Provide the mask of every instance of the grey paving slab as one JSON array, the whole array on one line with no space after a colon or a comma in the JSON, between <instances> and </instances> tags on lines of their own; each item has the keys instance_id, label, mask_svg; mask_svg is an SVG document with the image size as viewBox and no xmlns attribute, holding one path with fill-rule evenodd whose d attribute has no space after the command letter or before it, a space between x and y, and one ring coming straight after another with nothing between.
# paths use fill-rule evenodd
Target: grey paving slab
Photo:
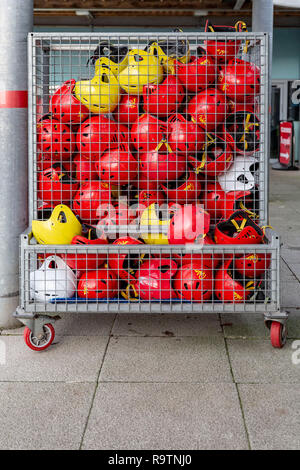
<instances>
[{"instance_id":1,"label":"grey paving slab","mask_svg":"<svg viewBox=\"0 0 300 470\"><path fill-rule=\"evenodd\" d=\"M247 442L236 390L234 384L222 384L222 386L215 384L164 384L100 383L96 394L83 443L83 449L166 449L170 450L181 449L247 449Z\"/></svg>"},{"instance_id":2,"label":"grey paving slab","mask_svg":"<svg viewBox=\"0 0 300 470\"><path fill-rule=\"evenodd\" d=\"M6 364L0 366L0 381L49 381L92 382L97 380L98 372L100 368L107 343L108 337L99 336L83 337L76 336L70 337L65 337L60 343L52 345L46 350L42 352L36 352L29 349L25 344L22 337L18 336L1 336L1 341L4 341L6 348Z\"/></svg>"},{"instance_id":3,"label":"grey paving slab","mask_svg":"<svg viewBox=\"0 0 300 470\"><path fill-rule=\"evenodd\" d=\"M173 315L153 314L149 315L139 314L121 314L117 316L112 333L121 336L174 336L178 337L187 336L220 336L222 332L219 321L218 316L214 314L185 315L179 314Z\"/></svg>"},{"instance_id":4,"label":"grey paving slab","mask_svg":"<svg viewBox=\"0 0 300 470\"><path fill-rule=\"evenodd\" d=\"M109 335L115 318L115 314L111 314L105 313L101 314L85 313L77 314L67 313L62 316L61 320L57 321L55 327L56 333L61 335L72 336L107 336Z\"/></svg>"},{"instance_id":5,"label":"grey paving slab","mask_svg":"<svg viewBox=\"0 0 300 470\"><path fill-rule=\"evenodd\" d=\"M88 415L94 391L94 384L81 383L74 384L52 383L0 383L0 401L1 405L0 422L0 449L37 450L48 449L52 450L61 449L67 450L79 448L85 425Z\"/></svg>"},{"instance_id":6,"label":"grey paving slab","mask_svg":"<svg viewBox=\"0 0 300 470\"><path fill-rule=\"evenodd\" d=\"M237 339L235 340L227 339L228 349L234 378L237 383L300 383L300 366L293 365L292 358L293 350L291 346L293 341L289 340L283 349L274 349L269 340L244 339Z\"/></svg>"},{"instance_id":7,"label":"grey paving slab","mask_svg":"<svg viewBox=\"0 0 300 470\"><path fill-rule=\"evenodd\" d=\"M224 334L226 338L265 338L269 337L269 330L266 328L263 315L259 314L252 313L246 314L227 314L221 313L221 322L224 330Z\"/></svg>"},{"instance_id":8,"label":"grey paving slab","mask_svg":"<svg viewBox=\"0 0 300 470\"><path fill-rule=\"evenodd\" d=\"M291 269L290 266L290 262L288 265L282 258L280 265L280 278L282 283L287 282L295 281L298 282L298 280L294 273Z\"/></svg>"},{"instance_id":9,"label":"grey paving slab","mask_svg":"<svg viewBox=\"0 0 300 470\"><path fill-rule=\"evenodd\" d=\"M289 263L289 267L294 274L297 278L299 281L300 279L300 262L296 264L294 263Z\"/></svg>"},{"instance_id":10,"label":"grey paving slab","mask_svg":"<svg viewBox=\"0 0 300 470\"><path fill-rule=\"evenodd\" d=\"M226 338L262 338L266 339L270 337L270 331L265 325L263 315L257 314L221 314L221 320ZM300 338L300 310L292 309L290 310L287 324L288 338Z\"/></svg>"},{"instance_id":11,"label":"grey paving slab","mask_svg":"<svg viewBox=\"0 0 300 470\"><path fill-rule=\"evenodd\" d=\"M281 306L284 307L299 307L300 305L300 285L298 281L288 281L284 282L284 280L281 284Z\"/></svg>"},{"instance_id":12,"label":"grey paving slab","mask_svg":"<svg viewBox=\"0 0 300 470\"><path fill-rule=\"evenodd\" d=\"M300 450L300 387L296 384L240 384L239 388L246 424L252 449L275 450Z\"/></svg>"},{"instance_id":13,"label":"grey paving slab","mask_svg":"<svg viewBox=\"0 0 300 470\"><path fill-rule=\"evenodd\" d=\"M26 326L20 325L20 327L16 328L8 329L4 329L0 330L0 335L23 335L25 327Z\"/></svg>"},{"instance_id":14,"label":"grey paving slab","mask_svg":"<svg viewBox=\"0 0 300 470\"><path fill-rule=\"evenodd\" d=\"M199 337L165 338L149 337L145 338L137 337L114 337L110 340L100 377L100 381L147 382L195 382L199 383L218 382L232 382L230 371L223 339L214 337Z\"/></svg>"},{"instance_id":15,"label":"grey paving slab","mask_svg":"<svg viewBox=\"0 0 300 470\"><path fill-rule=\"evenodd\" d=\"M300 250L297 250L290 248L286 245L284 245L281 249L281 255L284 260L289 264L291 263L294 264L300 264Z\"/></svg>"}]
</instances>

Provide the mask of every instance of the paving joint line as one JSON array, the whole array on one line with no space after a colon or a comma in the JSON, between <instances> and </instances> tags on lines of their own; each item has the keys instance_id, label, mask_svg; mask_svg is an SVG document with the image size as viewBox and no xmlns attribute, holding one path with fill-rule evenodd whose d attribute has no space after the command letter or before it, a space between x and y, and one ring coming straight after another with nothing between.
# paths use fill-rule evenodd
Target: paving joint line
<instances>
[{"instance_id":1,"label":"paving joint line","mask_svg":"<svg viewBox=\"0 0 300 470\"><path fill-rule=\"evenodd\" d=\"M281 261L283 261L286 266L289 270L299 283L300 283L300 279L296 273L292 270L286 260L282 257L281 256Z\"/></svg>"},{"instance_id":2,"label":"paving joint line","mask_svg":"<svg viewBox=\"0 0 300 470\"><path fill-rule=\"evenodd\" d=\"M102 369L106 355L107 351L111 338L111 334L116 321L117 315L118 314L116 314L112 322L112 324L108 335L108 339L104 352L103 356L97 376L94 391L92 397L90 406L85 425L83 431L82 436L79 447L79 450L82 450L83 443L88 424L94 403L95 397L99 383L99 380Z\"/></svg>"},{"instance_id":3,"label":"paving joint line","mask_svg":"<svg viewBox=\"0 0 300 470\"><path fill-rule=\"evenodd\" d=\"M227 342L227 338L225 337L225 333L224 328L221 322L221 313L219 313L219 318L220 324L223 334L225 349L229 365L231 377L237 393L239 404L240 409L245 432L247 442L248 446L248 449L252 451L251 446L250 438L247 426L246 421L245 415L241 398L237 382L235 380L231 361Z\"/></svg>"}]
</instances>

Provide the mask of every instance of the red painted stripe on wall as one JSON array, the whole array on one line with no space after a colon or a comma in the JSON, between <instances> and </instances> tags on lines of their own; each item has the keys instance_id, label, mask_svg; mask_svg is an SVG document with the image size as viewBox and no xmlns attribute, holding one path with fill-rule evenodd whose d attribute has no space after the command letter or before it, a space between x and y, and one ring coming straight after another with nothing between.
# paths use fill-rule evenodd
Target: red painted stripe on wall
<instances>
[{"instance_id":1,"label":"red painted stripe on wall","mask_svg":"<svg viewBox=\"0 0 300 470\"><path fill-rule=\"evenodd\" d=\"M5 90L7 91L0 91L0 109L3 108L27 108L28 106L28 94L27 90L20 90L16 91L12 90L11 91Z\"/></svg>"}]
</instances>

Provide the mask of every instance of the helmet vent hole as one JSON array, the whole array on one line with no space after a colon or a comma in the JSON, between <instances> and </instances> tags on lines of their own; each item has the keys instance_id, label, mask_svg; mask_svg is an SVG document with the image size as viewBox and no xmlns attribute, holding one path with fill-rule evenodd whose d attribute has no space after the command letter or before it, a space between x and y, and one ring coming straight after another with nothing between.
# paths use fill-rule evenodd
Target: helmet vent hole
<instances>
[{"instance_id":1,"label":"helmet vent hole","mask_svg":"<svg viewBox=\"0 0 300 470\"><path fill-rule=\"evenodd\" d=\"M67 221L67 219L65 213L62 211L61 211L58 216L58 219L60 223L66 223Z\"/></svg>"},{"instance_id":2,"label":"helmet vent hole","mask_svg":"<svg viewBox=\"0 0 300 470\"><path fill-rule=\"evenodd\" d=\"M143 57L138 54L135 54L134 56L134 60L137 62L143 61Z\"/></svg>"},{"instance_id":3,"label":"helmet vent hole","mask_svg":"<svg viewBox=\"0 0 300 470\"><path fill-rule=\"evenodd\" d=\"M249 181L248 180L245 175L240 175L237 179L237 181L242 182L240 183L248 184Z\"/></svg>"},{"instance_id":4,"label":"helmet vent hole","mask_svg":"<svg viewBox=\"0 0 300 470\"><path fill-rule=\"evenodd\" d=\"M159 269L162 273L166 273L170 268L170 266L168 265L161 265L159 268Z\"/></svg>"}]
</instances>

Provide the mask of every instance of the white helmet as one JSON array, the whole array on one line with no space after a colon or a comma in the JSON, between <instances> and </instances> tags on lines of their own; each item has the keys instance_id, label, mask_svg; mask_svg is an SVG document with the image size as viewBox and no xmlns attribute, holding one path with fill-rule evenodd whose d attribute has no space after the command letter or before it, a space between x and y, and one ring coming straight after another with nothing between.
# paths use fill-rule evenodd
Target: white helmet
<instances>
[{"instance_id":1,"label":"white helmet","mask_svg":"<svg viewBox=\"0 0 300 470\"><path fill-rule=\"evenodd\" d=\"M224 192L237 191L248 191L254 189L255 185L255 173L258 168L258 161L253 157L239 155L241 156L236 156L232 164L226 173L218 176L218 181L222 188Z\"/></svg>"},{"instance_id":2,"label":"white helmet","mask_svg":"<svg viewBox=\"0 0 300 470\"><path fill-rule=\"evenodd\" d=\"M31 297L35 300L41 302L49 302L55 299L60 298L66 299L73 296L75 292L77 284L75 274L67 264L58 256L49 256L39 269L30 273L30 287Z\"/></svg>"}]
</instances>

